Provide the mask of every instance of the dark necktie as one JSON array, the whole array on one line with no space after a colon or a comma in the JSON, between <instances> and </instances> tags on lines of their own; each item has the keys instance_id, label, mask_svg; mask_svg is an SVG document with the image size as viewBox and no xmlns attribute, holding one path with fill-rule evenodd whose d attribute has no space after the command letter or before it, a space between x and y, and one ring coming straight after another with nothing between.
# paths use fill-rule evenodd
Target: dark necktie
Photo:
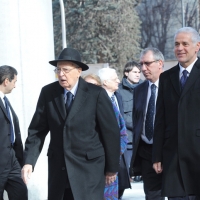
<instances>
[{"instance_id":1,"label":"dark necktie","mask_svg":"<svg viewBox=\"0 0 200 200\"><path fill-rule=\"evenodd\" d=\"M182 91L187 80L188 76L187 77L188 71L187 70L183 70L182 74L183 74L180 80L181 87L181 91Z\"/></svg>"},{"instance_id":2,"label":"dark necktie","mask_svg":"<svg viewBox=\"0 0 200 200\"><path fill-rule=\"evenodd\" d=\"M118 108L117 104L115 100L114 93L111 97L111 99L112 103L116 106L117 110Z\"/></svg>"},{"instance_id":3,"label":"dark necktie","mask_svg":"<svg viewBox=\"0 0 200 200\"><path fill-rule=\"evenodd\" d=\"M67 92L66 97L66 105L65 103L67 114L70 110L70 109L73 99L73 94L71 92Z\"/></svg>"},{"instance_id":4,"label":"dark necktie","mask_svg":"<svg viewBox=\"0 0 200 200\"><path fill-rule=\"evenodd\" d=\"M150 141L152 139L153 135L154 127L153 123L155 110L155 100L156 92L156 88L155 84L152 84L151 87L151 95L149 101L146 115L145 128L145 134L148 140Z\"/></svg>"},{"instance_id":5,"label":"dark necktie","mask_svg":"<svg viewBox=\"0 0 200 200\"><path fill-rule=\"evenodd\" d=\"M14 134L13 125L10 114L9 105L8 100L6 96L4 96L5 105L7 113L8 119L9 117L10 125L10 134L11 144L15 143L14 142Z\"/></svg>"}]
</instances>

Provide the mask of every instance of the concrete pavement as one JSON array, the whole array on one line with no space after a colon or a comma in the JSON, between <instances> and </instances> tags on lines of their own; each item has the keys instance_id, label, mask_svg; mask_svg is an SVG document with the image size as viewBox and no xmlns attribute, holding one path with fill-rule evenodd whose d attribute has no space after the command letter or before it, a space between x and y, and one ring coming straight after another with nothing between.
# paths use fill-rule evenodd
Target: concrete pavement
<instances>
[{"instance_id":1,"label":"concrete pavement","mask_svg":"<svg viewBox=\"0 0 200 200\"><path fill-rule=\"evenodd\" d=\"M143 184L142 182L136 183L138 182L134 183L131 184L132 188L133 189L126 189L123 196L122 200L145 200L145 196L143 190Z\"/></svg>"}]
</instances>

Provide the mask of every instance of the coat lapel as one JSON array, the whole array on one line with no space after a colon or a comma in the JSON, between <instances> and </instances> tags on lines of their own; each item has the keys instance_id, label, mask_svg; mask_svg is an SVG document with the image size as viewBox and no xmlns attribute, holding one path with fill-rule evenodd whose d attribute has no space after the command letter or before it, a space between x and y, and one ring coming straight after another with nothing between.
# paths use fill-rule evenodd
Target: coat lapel
<instances>
[{"instance_id":1,"label":"coat lapel","mask_svg":"<svg viewBox=\"0 0 200 200\"><path fill-rule=\"evenodd\" d=\"M79 110L83 107L84 107L84 104L87 97L88 96L87 91L88 91L87 84L82 78L79 78L78 88L76 94L71 108L66 120L66 123L72 119Z\"/></svg>"},{"instance_id":2,"label":"coat lapel","mask_svg":"<svg viewBox=\"0 0 200 200\"><path fill-rule=\"evenodd\" d=\"M144 82L144 88L142 89L143 93L142 96L144 97L142 98L143 102L141 102L141 103L143 107L143 116L145 116L146 112L147 101L148 89L149 85L149 81L145 81L147 82Z\"/></svg>"},{"instance_id":3,"label":"coat lapel","mask_svg":"<svg viewBox=\"0 0 200 200\"><path fill-rule=\"evenodd\" d=\"M124 116L124 115L123 111L124 113L123 107L122 98L120 94L116 91L115 93L114 91L115 96L116 96L119 108L121 115Z\"/></svg>"},{"instance_id":4,"label":"coat lapel","mask_svg":"<svg viewBox=\"0 0 200 200\"><path fill-rule=\"evenodd\" d=\"M175 69L171 71L170 78L173 86L177 94L180 96L181 92L180 85L179 70L180 70L179 65L180 64L177 65L173 68Z\"/></svg>"},{"instance_id":5,"label":"coat lapel","mask_svg":"<svg viewBox=\"0 0 200 200\"><path fill-rule=\"evenodd\" d=\"M7 115L7 111L3 103L1 97L0 99L0 106L3 112L9 121L9 119Z\"/></svg>"},{"instance_id":6,"label":"coat lapel","mask_svg":"<svg viewBox=\"0 0 200 200\"><path fill-rule=\"evenodd\" d=\"M66 111L64 99L64 89L58 84L60 83L58 83L55 88L52 94L53 94L56 106L57 106L57 108L61 115L64 121L66 117Z\"/></svg>"},{"instance_id":7,"label":"coat lapel","mask_svg":"<svg viewBox=\"0 0 200 200\"><path fill-rule=\"evenodd\" d=\"M199 71L200 63L200 59L198 59L194 65L188 78L186 82L183 90L181 94L181 98L187 93L190 88L194 83L196 80L196 79L200 77L200 69Z\"/></svg>"}]
</instances>

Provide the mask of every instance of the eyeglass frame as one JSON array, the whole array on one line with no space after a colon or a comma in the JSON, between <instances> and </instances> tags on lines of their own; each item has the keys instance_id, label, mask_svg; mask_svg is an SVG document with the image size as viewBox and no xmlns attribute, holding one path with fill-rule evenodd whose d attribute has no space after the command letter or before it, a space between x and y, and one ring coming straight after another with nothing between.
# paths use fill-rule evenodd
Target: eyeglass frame
<instances>
[{"instance_id":1,"label":"eyeglass frame","mask_svg":"<svg viewBox=\"0 0 200 200\"><path fill-rule=\"evenodd\" d=\"M60 74L61 71L65 74L70 72L71 70L76 69L78 68L75 67L71 69L68 69L64 68L60 69L56 68L53 70L55 73L56 74Z\"/></svg>"},{"instance_id":2,"label":"eyeglass frame","mask_svg":"<svg viewBox=\"0 0 200 200\"><path fill-rule=\"evenodd\" d=\"M137 64L141 67L143 67L144 64L147 68L148 67L153 63L158 61L160 60L156 60L149 62L145 62L139 63Z\"/></svg>"}]
</instances>

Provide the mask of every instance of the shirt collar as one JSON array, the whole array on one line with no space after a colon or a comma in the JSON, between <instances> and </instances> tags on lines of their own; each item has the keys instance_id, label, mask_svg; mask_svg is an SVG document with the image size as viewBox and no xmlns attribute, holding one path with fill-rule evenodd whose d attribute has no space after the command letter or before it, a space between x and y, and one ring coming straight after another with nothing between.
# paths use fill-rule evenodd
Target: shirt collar
<instances>
[{"instance_id":1,"label":"shirt collar","mask_svg":"<svg viewBox=\"0 0 200 200\"><path fill-rule=\"evenodd\" d=\"M2 100L3 100L3 99L5 95L1 90L0 92L0 96Z\"/></svg>"},{"instance_id":2,"label":"shirt collar","mask_svg":"<svg viewBox=\"0 0 200 200\"><path fill-rule=\"evenodd\" d=\"M78 80L74 86L71 90L70 92L74 95L72 96L75 96L78 88L79 78ZM64 96L66 96L66 94L70 91L64 88Z\"/></svg>"},{"instance_id":3,"label":"shirt collar","mask_svg":"<svg viewBox=\"0 0 200 200\"><path fill-rule=\"evenodd\" d=\"M186 68L182 67L180 63L179 62L180 74L181 75L183 74L181 73L185 70L187 70L190 75L190 73L191 71L195 62L196 62L198 58L197 58Z\"/></svg>"},{"instance_id":4,"label":"shirt collar","mask_svg":"<svg viewBox=\"0 0 200 200\"><path fill-rule=\"evenodd\" d=\"M110 98L113 97L111 96L115 94L111 92L106 90L107 93Z\"/></svg>"},{"instance_id":5,"label":"shirt collar","mask_svg":"<svg viewBox=\"0 0 200 200\"><path fill-rule=\"evenodd\" d=\"M150 88L152 84L156 85L157 89L159 84L159 79L154 83L153 84L150 80L149 82L149 86Z\"/></svg>"}]
</instances>

